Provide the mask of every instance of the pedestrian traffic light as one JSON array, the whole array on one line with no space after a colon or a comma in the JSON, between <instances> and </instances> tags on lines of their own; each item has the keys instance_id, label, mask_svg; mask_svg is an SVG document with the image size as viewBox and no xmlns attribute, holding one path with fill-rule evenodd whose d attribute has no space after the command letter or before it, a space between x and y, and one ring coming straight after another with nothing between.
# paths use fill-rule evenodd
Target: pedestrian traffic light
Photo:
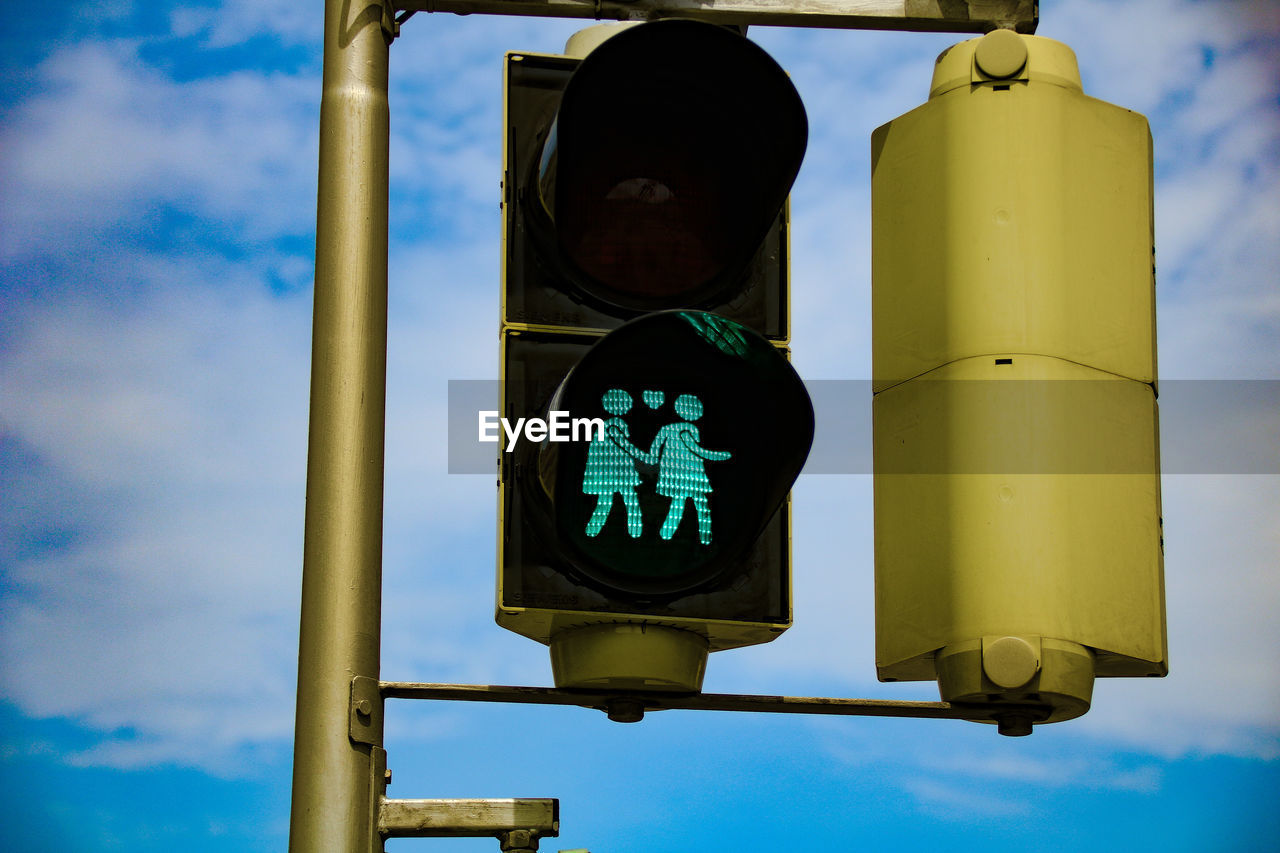
<instances>
[{"instance_id":1,"label":"pedestrian traffic light","mask_svg":"<svg viewBox=\"0 0 1280 853\"><path fill-rule=\"evenodd\" d=\"M876 130L872 138L873 400L877 670L882 681L937 679L944 700L997 707L1002 733L1026 734L1034 722L1068 719L1088 710L1095 676L1162 676L1166 671L1156 394L1151 141L1145 117L1083 95L1073 52L1053 40L998 31L953 47L938 58L928 103Z\"/></svg>"},{"instance_id":2,"label":"pedestrian traffic light","mask_svg":"<svg viewBox=\"0 0 1280 853\"><path fill-rule=\"evenodd\" d=\"M787 198L808 138L804 108L788 77L764 51L735 30L693 21L661 21L637 25L613 25L586 56L507 55L504 191L503 416L510 425L533 418L550 425L540 442L509 438L500 454L499 624L550 645L558 686L698 690L708 652L772 640L790 624L789 490L806 457L813 432L812 404L787 359ZM569 41L572 51L593 40L594 27Z\"/></svg>"}]
</instances>

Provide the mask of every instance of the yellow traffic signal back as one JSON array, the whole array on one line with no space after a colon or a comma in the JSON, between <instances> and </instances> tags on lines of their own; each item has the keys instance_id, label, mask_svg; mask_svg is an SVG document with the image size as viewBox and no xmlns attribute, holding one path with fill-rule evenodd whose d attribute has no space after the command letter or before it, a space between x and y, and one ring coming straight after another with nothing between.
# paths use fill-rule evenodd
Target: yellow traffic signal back
<instances>
[{"instance_id":1,"label":"yellow traffic signal back","mask_svg":"<svg viewBox=\"0 0 1280 853\"><path fill-rule=\"evenodd\" d=\"M938 679L944 700L1004 707L1002 732L1023 735L1034 721L1068 719L1088 710L1094 676L1163 676L1166 666L1155 368L1150 134L1143 116L1084 96L1071 50L1047 39L999 31L953 47L939 58L928 103L878 129L872 137L874 427L877 668L882 681Z\"/></svg>"}]
</instances>

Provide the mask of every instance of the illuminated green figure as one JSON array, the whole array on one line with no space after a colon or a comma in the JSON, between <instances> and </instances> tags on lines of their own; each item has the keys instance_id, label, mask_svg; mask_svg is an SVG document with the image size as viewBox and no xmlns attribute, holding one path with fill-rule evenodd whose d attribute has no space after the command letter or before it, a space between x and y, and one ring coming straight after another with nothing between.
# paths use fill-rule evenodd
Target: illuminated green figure
<instances>
[{"instance_id":1,"label":"illuminated green figure","mask_svg":"<svg viewBox=\"0 0 1280 853\"><path fill-rule=\"evenodd\" d=\"M713 451L701 447L698 428L691 422L701 417L703 410L702 402L695 395L685 394L677 398L674 404L675 410L682 420L663 427L656 435L648 455L659 462L659 477L656 489L657 493L671 498L670 508L660 532L662 539L671 539L680 524L687 500L692 500L697 514L699 538L702 545L708 545L713 541L708 496L713 490L705 470L705 461L726 461L733 455L727 451Z\"/></svg>"},{"instance_id":2,"label":"illuminated green figure","mask_svg":"<svg viewBox=\"0 0 1280 853\"><path fill-rule=\"evenodd\" d=\"M598 503L586 526L585 534L594 538L603 528L613 507L615 494L621 495L626 510L628 534L634 539L642 534L642 517L636 489L641 481L634 461L640 459L651 463L650 458L630 442L628 426L622 417L632 408L631 396L619 389L609 389L602 397L602 407L613 416L605 422L605 439L590 441L582 488L584 493L598 495Z\"/></svg>"}]
</instances>

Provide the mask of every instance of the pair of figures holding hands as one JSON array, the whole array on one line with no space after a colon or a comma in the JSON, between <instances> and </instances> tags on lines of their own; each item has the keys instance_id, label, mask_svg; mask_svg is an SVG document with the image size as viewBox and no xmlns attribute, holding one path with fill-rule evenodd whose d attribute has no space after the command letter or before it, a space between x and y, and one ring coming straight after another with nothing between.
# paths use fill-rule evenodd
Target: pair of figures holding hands
<instances>
[{"instance_id":1,"label":"pair of figures holding hands","mask_svg":"<svg viewBox=\"0 0 1280 853\"><path fill-rule=\"evenodd\" d=\"M661 539L670 540L678 528L687 503L692 501L697 516L699 540L703 546L712 542L712 527L708 496L713 490L706 472L705 462L730 460L731 452L711 450L701 447L698 427L693 423L703 415L703 404L696 395L685 394L675 398L674 409L679 419L660 428L647 452L635 447L630 438L630 429L624 417L632 407L632 396L619 389L611 389L603 394L602 405L611 416L606 422L604 439L590 442L582 492L599 496L597 505L586 527L586 535L594 537L602 530L612 510L615 495L621 496L626 512L628 534L637 539L643 531L643 520L636 490L642 481L637 462L658 467L656 493L672 499L660 532ZM662 393L646 391L644 396L647 404L656 409L661 405Z\"/></svg>"}]
</instances>

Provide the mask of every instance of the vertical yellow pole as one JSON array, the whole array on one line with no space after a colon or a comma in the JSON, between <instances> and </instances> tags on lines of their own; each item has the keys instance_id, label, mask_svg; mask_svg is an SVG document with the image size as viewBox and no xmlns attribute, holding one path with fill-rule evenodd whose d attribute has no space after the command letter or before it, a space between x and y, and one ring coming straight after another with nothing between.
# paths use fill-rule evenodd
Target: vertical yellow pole
<instances>
[{"instance_id":1,"label":"vertical yellow pole","mask_svg":"<svg viewBox=\"0 0 1280 853\"><path fill-rule=\"evenodd\" d=\"M388 145L388 37L384 34L385 10L380 0L326 0L320 135L311 395L290 853L368 853L374 846L371 746L353 743L348 737L350 684L353 676L379 678L382 511L384 447L387 305Z\"/></svg>"}]
</instances>

